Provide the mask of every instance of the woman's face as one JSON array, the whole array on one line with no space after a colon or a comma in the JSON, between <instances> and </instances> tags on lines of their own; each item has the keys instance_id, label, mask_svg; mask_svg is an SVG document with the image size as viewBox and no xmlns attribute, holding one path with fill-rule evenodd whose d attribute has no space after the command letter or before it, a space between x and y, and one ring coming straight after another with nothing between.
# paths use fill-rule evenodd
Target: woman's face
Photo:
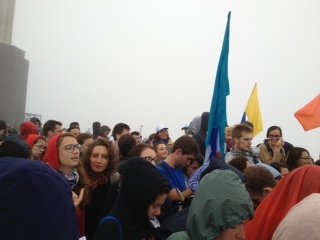
<instances>
[{"instance_id":1,"label":"woman's face","mask_svg":"<svg viewBox=\"0 0 320 240\"><path fill-rule=\"evenodd\" d=\"M271 146L275 146L277 142L282 137L279 129L274 129L276 130L271 131L268 136L268 140L270 141L268 141Z\"/></svg>"},{"instance_id":2,"label":"woman's face","mask_svg":"<svg viewBox=\"0 0 320 240\"><path fill-rule=\"evenodd\" d=\"M164 203L167 197L167 195L165 192L164 194L158 195L156 199L153 203L149 205L148 212L148 218L151 219L152 219L160 215L161 213L161 207Z\"/></svg>"},{"instance_id":3,"label":"woman's face","mask_svg":"<svg viewBox=\"0 0 320 240\"><path fill-rule=\"evenodd\" d=\"M146 160L147 161L148 161L154 165L156 165L156 154L154 150L150 148L146 148L141 152L140 157Z\"/></svg>"},{"instance_id":4,"label":"woman's face","mask_svg":"<svg viewBox=\"0 0 320 240\"><path fill-rule=\"evenodd\" d=\"M107 169L109 161L109 157L107 148L104 146L95 146L90 156L90 166L94 172L100 173Z\"/></svg>"},{"instance_id":5,"label":"woman's face","mask_svg":"<svg viewBox=\"0 0 320 240\"><path fill-rule=\"evenodd\" d=\"M159 138L163 140L167 139L168 137L168 129L163 129L159 131L158 134Z\"/></svg>"},{"instance_id":6,"label":"woman's face","mask_svg":"<svg viewBox=\"0 0 320 240\"><path fill-rule=\"evenodd\" d=\"M245 236L244 224L239 224L232 228L229 228L219 234L220 235L213 240L244 240L246 239Z\"/></svg>"},{"instance_id":7,"label":"woman's face","mask_svg":"<svg viewBox=\"0 0 320 240\"><path fill-rule=\"evenodd\" d=\"M168 156L168 151L165 144L161 144L157 145L157 147L156 156L158 160L163 160L167 158Z\"/></svg>"},{"instance_id":8,"label":"woman's face","mask_svg":"<svg viewBox=\"0 0 320 240\"><path fill-rule=\"evenodd\" d=\"M60 145L58 149L59 153L59 158L61 166L61 167L66 168L73 168L77 166L79 161L80 150L80 146L75 138L67 136L63 138Z\"/></svg>"},{"instance_id":9,"label":"woman's face","mask_svg":"<svg viewBox=\"0 0 320 240\"><path fill-rule=\"evenodd\" d=\"M310 156L308 153L309 152L303 151L301 154L301 155L297 162L297 166L300 167L308 165L311 165L312 163Z\"/></svg>"},{"instance_id":10,"label":"woman's face","mask_svg":"<svg viewBox=\"0 0 320 240\"><path fill-rule=\"evenodd\" d=\"M40 140L39 138L33 146L32 149L32 159L39 159L44 155L46 148L46 144L44 140L40 138Z\"/></svg>"}]
</instances>

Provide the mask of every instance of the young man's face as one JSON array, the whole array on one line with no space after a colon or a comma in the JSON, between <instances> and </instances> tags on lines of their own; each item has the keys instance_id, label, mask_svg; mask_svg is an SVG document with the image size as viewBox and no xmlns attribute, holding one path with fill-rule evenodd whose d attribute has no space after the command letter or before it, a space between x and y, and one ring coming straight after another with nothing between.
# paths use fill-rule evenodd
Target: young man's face
<instances>
[{"instance_id":1,"label":"young man's face","mask_svg":"<svg viewBox=\"0 0 320 240\"><path fill-rule=\"evenodd\" d=\"M240 138L236 138L234 139L235 145L236 150L245 151L247 151L246 152L251 150L251 146L253 137L253 133L247 132L242 132L242 133Z\"/></svg>"},{"instance_id":2,"label":"young man's face","mask_svg":"<svg viewBox=\"0 0 320 240\"><path fill-rule=\"evenodd\" d=\"M55 124L55 128L53 134L53 135L60 134L62 134L63 130L62 132L62 126L57 124L56 126Z\"/></svg>"},{"instance_id":3,"label":"young man's face","mask_svg":"<svg viewBox=\"0 0 320 240\"><path fill-rule=\"evenodd\" d=\"M191 164L189 163L195 159L195 155L193 154L182 154L181 152L181 154L178 161L177 162L177 167L181 167L182 168L187 166Z\"/></svg>"}]
</instances>

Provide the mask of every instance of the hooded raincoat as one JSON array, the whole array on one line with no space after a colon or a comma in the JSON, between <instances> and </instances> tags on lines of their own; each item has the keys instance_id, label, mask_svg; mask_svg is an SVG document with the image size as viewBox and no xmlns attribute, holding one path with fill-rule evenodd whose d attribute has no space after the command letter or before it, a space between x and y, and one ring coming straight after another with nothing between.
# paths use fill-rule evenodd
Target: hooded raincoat
<instances>
[{"instance_id":1,"label":"hooded raincoat","mask_svg":"<svg viewBox=\"0 0 320 240\"><path fill-rule=\"evenodd\" d=\"M113 209L110 214L120 221L122 234L124 240L136 240L149 239L150 233L152 233L153 229L148 217L148 212L149 206L155 199L158 194L163 192L164 190L169 191L170 187L169 183L165 177L159 172L154 165L140 158L131 158L126 164L121 178L119 194ZM106 239L111 240L118 240L122 239L118 226L114 221L109 221L99 226L93 238L95 240L102 240Z\"/></svg>"},{"instance_id":2,"label":"hooded raincoat","mask_svg":"<svg viewBox=\"0 0 320 240\"><path fill-rule=\"evenodd\" d=\"M319 179L320 173L320 166L305 166L297 169L292 172L278 183L278 184L273 190L262 202L256 210L254 219L248 222L245 227L247 240L270 240L275 230L291 208L306 197L313 193L320 193L320 183Z\"/></svg>"},{"instance_id":3,"label":"hooded raincoat","mask_svg":"<svg viewBox=\"0 0 320 240\"><path fill-rule=\"evenodd\" d=\"M254 213L253 204L248 193L245 188L240 179L232 170L215 170L205 176L201 182L198 190L191 204L188 216L186 232L179 232L171 235L167 240L213 240L222 232L239 224L243 223L248 219L252 218Z\"/></svg>"},{"instance_id":4,"label":"hooded raincoat","mask_svg":"<svg viewBox=\"0 0 320 240\"><path fill-rule=\"evenodd\" d=\"M42 162L16 158L0 158L0 235L0 239L17 240L25 239L40 240L55 240L59 239L78 240L79 236L76 215L76 210L72 200L70 188L61 175L57 173L47 165Z\"/></svg>"}]
</instances>

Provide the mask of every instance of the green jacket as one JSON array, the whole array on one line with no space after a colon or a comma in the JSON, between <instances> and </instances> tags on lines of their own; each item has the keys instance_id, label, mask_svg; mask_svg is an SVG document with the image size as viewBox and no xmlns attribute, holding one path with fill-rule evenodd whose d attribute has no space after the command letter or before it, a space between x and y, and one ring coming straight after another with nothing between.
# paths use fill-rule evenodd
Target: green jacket
<instances>
[{"instance_id":1,"label":"green jacket","mask_svg":"<svg viewBox=\"0 0 320 240\"><path fill-rule=\"evenodd\" d=\"M230 170L216 170L206 175L201 181L199 188L196 193L189 210L187 224L187 232L180 232L172 234L167 240L214 240L222 231L240 224L253 217L253 205L249 195L238 176Z\"/></svg>"}]
</instances>

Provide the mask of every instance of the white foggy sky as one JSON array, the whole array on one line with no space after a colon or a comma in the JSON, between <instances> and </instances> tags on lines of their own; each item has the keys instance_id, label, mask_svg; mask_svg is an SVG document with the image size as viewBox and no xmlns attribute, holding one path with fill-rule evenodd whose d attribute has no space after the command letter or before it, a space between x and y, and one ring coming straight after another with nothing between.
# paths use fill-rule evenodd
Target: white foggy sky
<instances>
[{"instance_id":1,"label":"white foggy sky","mask_svg":"<svg viewBox=\"0 0 320 240\"><path fill-rule=\"evenodd\" d=\"M264 131L254 138L254 145L264 140L267 128L272 125L278 125L283 128L284 139L298 146L305 147L316 160L319 156L319 128L306 132L292 114L319 94L320 81L320 2L316 0L259 0L217 1L209 0L16 0L16 6L12 44L26 51L26 59L30 60L26 112L41 114L43 122L49 119L61 120L66 128L71 121L79 121L83 131L92 126L93 120L112 127L120 121L129 124L132 130L138 130L143 125L142 133L144 138L153 132L156 125L162 123L168 125L170 135L174 140L183 133L180 129L184 123L190 122L192 118L210 109L216 71L221 49L228 11L232 11L230 32L229 77L231 94L227 99L228 122L230 126L239 122L255 82L257 82L264 123Z\"/></svg>"}]
</instances>

